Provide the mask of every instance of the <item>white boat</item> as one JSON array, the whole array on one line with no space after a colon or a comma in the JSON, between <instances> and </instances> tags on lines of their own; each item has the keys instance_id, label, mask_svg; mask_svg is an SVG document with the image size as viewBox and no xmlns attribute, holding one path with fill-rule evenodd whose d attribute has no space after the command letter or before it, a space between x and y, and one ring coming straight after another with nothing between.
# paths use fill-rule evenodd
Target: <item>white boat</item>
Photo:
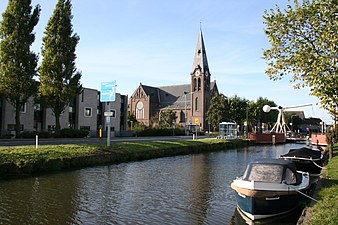
<instances>
[{"instance_id":1,"label":"white boat","mask_svg":"<svg viewBox=\"0 0 338 225\"><path fill-rule=\"evenodd\" d=\"M310 184L309 174L305 172L297 172L295 164L291 161L280 159L262 159L249 163L243 176L233 181L231 186L236 192L236 198L239 210L243 211L243 214L252 220L257 220L285 214L295 209L304 198L303 192L305 193L309 190Z\"/></svg>"}]
</instances>

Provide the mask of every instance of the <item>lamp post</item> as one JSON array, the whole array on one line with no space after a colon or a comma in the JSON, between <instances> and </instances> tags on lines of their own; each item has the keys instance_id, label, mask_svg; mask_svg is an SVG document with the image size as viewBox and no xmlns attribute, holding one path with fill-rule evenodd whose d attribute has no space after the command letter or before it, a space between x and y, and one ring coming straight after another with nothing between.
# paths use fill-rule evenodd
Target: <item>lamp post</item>
<instances>
[{"instance_id":1,"label":"lamp post","mask_svg":"<svg viewBox=\"0 0 338 225\"><path fill-rule=\"evenodd\" d=\"M188 92L184 91L184 97L185 107L185 111L184 115L185 113L184 117L185 131L185 136L187 132L187 128L186 124L187 126L186 120L187 122L187 100L186 95L191 93L193 92Z\"/></svg>"},{"instance_id":2,"label":"lamp post","mask_svg":"<svg viewBox=\"0 0 338 225\"><path fill-rule=\"evenodd\" d=\"M184 95L185 107L184 119L185 131L185 136L186 134L186 128L187 130L186 126L187 114L187 108L186 95L189 93L184 91Z\"/></svg>"}]
</instances>

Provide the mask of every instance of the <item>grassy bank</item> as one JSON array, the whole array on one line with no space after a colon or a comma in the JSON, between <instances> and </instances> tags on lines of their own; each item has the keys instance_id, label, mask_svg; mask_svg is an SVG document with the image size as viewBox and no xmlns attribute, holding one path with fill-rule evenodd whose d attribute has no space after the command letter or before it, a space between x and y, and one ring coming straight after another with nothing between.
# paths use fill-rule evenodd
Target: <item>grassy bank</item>
<instances>
[{"instance_id":1,"label":"grassy bank","mask_svg":"<svg viewBox=\"0 0 338 225\"><path fill-rule=\"evenodd\" d=\"M327 166L326 170L323 171L323 178L320 183L321 187L319 192L317 198L321 203L317 203L312 207L307 210L310 215L308 219L302 223L304 224L315 225L321 224L330 225L334 225L338 224L338 145L335 145L333 158L329 162Z\"/></svg>"},{"instance_id":2,"label":"grassy bank","mask_svg":"<svg viewBox=\"0 0 338 225\"><path fill-rule=\"evenodd\" d=\"M39 172L54 171L66 169L81 168L81 167L103 165L140 160L144 160L154 158L171 156L195 153L242 147L255 144L253 141L245 140L200 139L200 140L166 141L130 142L124 142L114 143L109 147L102 145L91 145L85 144L81 145L47 145L39 146L36 150L35 146L0 147L0 178L4 178L14 176L21 176Z\"/></svg>"}]
</instances>

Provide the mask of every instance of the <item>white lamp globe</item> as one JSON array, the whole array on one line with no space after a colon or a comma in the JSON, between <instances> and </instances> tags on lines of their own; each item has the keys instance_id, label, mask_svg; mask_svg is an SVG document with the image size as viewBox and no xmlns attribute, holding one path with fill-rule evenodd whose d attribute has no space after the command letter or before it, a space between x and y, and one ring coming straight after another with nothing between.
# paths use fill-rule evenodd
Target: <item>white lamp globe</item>
<instances>
[{"instance_id":1,"label":"white lamp globe","mask_svg":"<svg viewBox=\"0 0 338 225\"><path fill-rule=\"evenodd\" d=\"M263 107L263 111L267 113L268 112L270 112L271 108L269 105L264 105Z\"/></svg>"}]
</instances>

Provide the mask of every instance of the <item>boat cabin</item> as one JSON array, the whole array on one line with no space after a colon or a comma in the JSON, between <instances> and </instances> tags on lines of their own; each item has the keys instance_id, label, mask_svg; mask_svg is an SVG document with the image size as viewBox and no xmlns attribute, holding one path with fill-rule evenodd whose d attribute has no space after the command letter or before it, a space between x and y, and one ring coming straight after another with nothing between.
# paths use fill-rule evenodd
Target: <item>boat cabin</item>
<instances>
[{"instance_id":1,"label":"boat cabin","mask_svg":"<svg viewBox=\"0 0 338 225\"><path fill-rule=\"evenodd\" d=\"M242 180L251 181L269 183L284 183L292 185L297 185L301 183L301 174L296 171L296 167L294 163L290 161L288 161L281 159L261 159L250 163L247 167Z\"/></svg>"}]
</instances>

